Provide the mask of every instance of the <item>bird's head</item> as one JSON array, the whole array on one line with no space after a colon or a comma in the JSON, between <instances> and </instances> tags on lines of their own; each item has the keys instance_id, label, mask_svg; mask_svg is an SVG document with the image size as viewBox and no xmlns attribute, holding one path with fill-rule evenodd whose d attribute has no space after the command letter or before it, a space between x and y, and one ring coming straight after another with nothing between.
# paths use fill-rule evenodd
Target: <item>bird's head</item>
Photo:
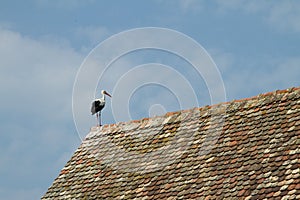
<instances>
[{"instance_id":1,"label":"bird's head","mask_svg":"<svg viewBox=\"0 0 300 200\"><path fill-rule=\"evenodd\" d=\"M108 95L106 96L112 97L109 93L104 90L103 90L100 92L104 95Z\"/></svg>"}]
</instances>

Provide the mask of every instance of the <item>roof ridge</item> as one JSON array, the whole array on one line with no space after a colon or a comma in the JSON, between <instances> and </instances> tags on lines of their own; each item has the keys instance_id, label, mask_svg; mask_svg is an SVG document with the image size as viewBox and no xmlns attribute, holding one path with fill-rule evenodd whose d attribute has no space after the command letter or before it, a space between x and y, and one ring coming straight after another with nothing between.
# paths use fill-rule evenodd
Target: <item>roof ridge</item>
<instances>
[{"instance_id":1,"label":"roof ridge","mask_svg":"<svg viewBox=\"0 0 300 200\"><path fill-rule=\"evenodd\" d=\"M274 97L278 100L283 101L281 100L286 100L285 94L291 94L295 92L300 92L300 87L292 87L290 88L281 90L277 90L269 92L246 98L238 99L211 105L207 105L200 107L196 107L184 110L168 112L166 114L158 116L141 118L141 119L115 123L116 124L106 124L100 127L92 127L90 131L92 134L88 134L85 139L90 138L96 134L94 133L99 131L110 132L111 128L116 129L116 127L119 127L121 131L133 130L137 128L142 128L157 127L155 126L162 123L165 124L171 120L173 123L177 117L183 114L187 114L195 112L195 111L204 112L221 107L226 106L226 112L232 112L243 107L251 108L259 105L269 103L261 101L260 104L253 104L253 101L258 100L270 100L266 97ZM275 101L275 99L271 99L270 103Z\"/></svg>"}]
</instances>

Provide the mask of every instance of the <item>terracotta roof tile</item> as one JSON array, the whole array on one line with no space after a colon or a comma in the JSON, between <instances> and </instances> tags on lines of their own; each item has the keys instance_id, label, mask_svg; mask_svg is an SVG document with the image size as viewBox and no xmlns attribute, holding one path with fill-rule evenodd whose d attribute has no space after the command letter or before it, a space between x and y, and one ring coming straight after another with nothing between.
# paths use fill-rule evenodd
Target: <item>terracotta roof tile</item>
<instances>
[{"instance_id":1,"label":"terracotta roof tile","mask_svg":"<svg viewBox=\"0 0 300 200\"><path fill-rule=\"evenodd\" d=\"M187 110L168 113L164 116L149 118L98 127L92 127L90 132L55 180L42 199L237 199L300 199L300 88L290 88L290 89L266 93L255 97Z\"/></svg>"}]
</instances>

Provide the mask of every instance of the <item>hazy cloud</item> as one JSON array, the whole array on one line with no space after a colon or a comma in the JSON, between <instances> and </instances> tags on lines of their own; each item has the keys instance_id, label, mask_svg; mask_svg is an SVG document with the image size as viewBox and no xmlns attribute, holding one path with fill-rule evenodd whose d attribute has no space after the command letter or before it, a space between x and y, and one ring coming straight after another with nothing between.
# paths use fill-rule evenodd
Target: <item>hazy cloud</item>
<instances>
[{"instance_id":1,"label":"hazy cloud","mask_svg":"<svg viewBox=\"0 0 300 200\"><path fill-rule=\"evenodd\" d=\"M274 28L283 31L291 31L300 32L300 23L299 25L300 17L300 2L291 0L281 1L268 1L254 0L250 1L246 0L218 0L209 2L209 3L201 1L193 0L179 0L179 6L184 13L198 11L199 13L203 9L210 9L209 4L216 4L218 9L213 11L223 15L225 15L233 12L243 12L250 15L256 15L258 14L262 16L265 22Z\"/></svg>"},{"instance_id":2,"label":"hazy cloud","mask_svg":"<svg viewBox=\"0 0 300 200\"><path fill-rule=\"evenodd\" d=\"M192 11L193 12L198 12L202 10L204 6L203 5L203 0L179 0L179 5L181 9L182 9L184 13L187 13Z\"/></svg>"},{"instance_id":3,"label":"hazy cloud","mask_svg":"<svg viewBox=\"0 0 300 200\"><path fill-rule=\"evenodd\" d=\"M109 36L110 36L110 31L105 27L88 26L86 27L79 27L75 32L75 37L79 39L79 40L83 40L88 41L85 43L88 43L93 46L93 47L101 42ZM91 49L90 47L83 47L85 48L89 48L89 52Z\"/></svg>"},{"instance_id":4,"label":"hazy cloud","mask_svg":"<svg viewBox=\"0 0 300 200\"><path fill-rule=\"evenodd\" d=\"M249 97L254 94L263 93L279 89L283 89L291 87L298 87L300 84L299 78L300 76L300 59L296 57L292 58L279 59L275 61L269 62L264 62L263 67L260 67L256 62L250 63L251 67L249 66L242 66L240 62L235 61L233 66L228 68L222 71L225 82L226 89L229 100Z\"/></svg>"},{"instance_id":5,"label":"hazy cloud","mask_svg":"<svg viewBox=\"0 0 300 200\"><path fill-rule=\"evenodd\" d=\"M43 7L52 7L60 9L63 9L67 10L81 8L79 7L87 4L90 4L94 2L94 0L83 0L85 1L79 0L35 0L36 4Z\"/></svg>"},{"instance_id":6,"label":"hazy cloud","mask_svg":"<svg viewBox=\"0 0 300 200\"><path fill-rule=\"evenodd\" d=\"M228 0L224 1L222 0L218 0L219 10L225 13L236 11L242 11L248 14L262 15L266 22L271 26L276 29L283 31L293 31L300 32L300 26L298 22L300 21L300 2L291 0L283 1L267 1L255 0L251 1L243 0Z\"/></svg>"},{"instance_id":7,"label":"hazy cloud","mask_svg":"<svg viewBox=\"0 0 300 200\"><path fill-rule=\"evenodd\" d=\"M71 92L75 74L82 57L71 49L60 44L50 43L43 41L35 40L20 34L20 33L5 29L0 29L0 53L1 57L0 62L0 89L1 101L0 110L5 116L1 114L1 141L2 151L6 154L0 154L1 163L0 172L2 179L0 183L1 196L6 199L12 199L17 195L22 195L22 199L30 199L35 196L42 196L40 192L46 190L46 188L41 188L40 183L50 178L43 175L47 174L54 178L57 173L57 169L62 167L77 145L79 141L74 129L73 134L65 130L72 124L71 101ZM15 189L12 196L5 188L12 184Z\"/></svg>"},{"instance_id":8,"label":"hazy cloud","mask_svg":"<svg viewBox=\"0 0 300 200\"><path fill-rule=\"evenodd\" d=\"M275 1L277 2L272 5L270 12L267 17L267 21L271 24L277 28L278 28L283 31L287 31L291 30L296 32L300 32L300 23L299 25L300 17L300 2L298 1Z\"/></svg>"}]
</instances>

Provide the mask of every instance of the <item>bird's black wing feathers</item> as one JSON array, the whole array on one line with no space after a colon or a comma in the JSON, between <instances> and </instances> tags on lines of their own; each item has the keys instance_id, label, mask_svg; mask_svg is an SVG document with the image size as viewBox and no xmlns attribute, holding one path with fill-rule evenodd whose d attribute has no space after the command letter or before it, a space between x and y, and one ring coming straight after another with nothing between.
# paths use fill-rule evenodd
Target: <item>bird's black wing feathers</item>
<instances>
[{"instance_id":1,"label":"bird's black wing feathers","mask_svg":"<svg viewBox=\"0 0 300 200\"><path fill-rule=\"evenodd\" d=\"M101 101L101 99L100 99L93 101L91 109L92 116L93 115L98 112L102 110L103 109L105 105L105 101Z\"/></svg>"},{"instance_id":2,"label":"bird's black wing feathers","mask_svg":"<svg viewBox=\"0 0 300 200\"><path fill-rule=\"evenodd\" d=\"M98 100L96 100L92 102L91 112L92 114L93 115L99 111L97 108L99 108L100 104L100 101Z\"/></svg>"}]
</instances>

